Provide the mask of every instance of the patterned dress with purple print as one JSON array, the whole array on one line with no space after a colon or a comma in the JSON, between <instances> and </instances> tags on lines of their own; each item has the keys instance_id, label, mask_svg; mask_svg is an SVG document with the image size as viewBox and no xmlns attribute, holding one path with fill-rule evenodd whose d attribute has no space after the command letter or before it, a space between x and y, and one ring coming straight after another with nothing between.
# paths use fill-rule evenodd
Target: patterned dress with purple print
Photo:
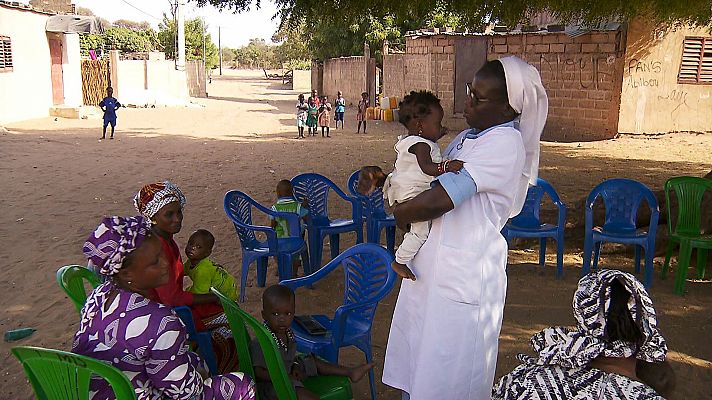
<instances>
[{"instance_id":1,"label":"patterned dress with purple print","mask_svg":"<svg viewBox=\"0 0 712 400\"><path fill-rule=\"evenodd\" d=\"M82 311L80 327L74 339L73 352L106 361L125 373L133 385L139 400L186 399L246 400L255 398L253 381L239 372L220 375L203 380L197 368L203 364L198 355L190 351L186 342L186 330L171 308L148 299L139 294L122 289L111 282L106 282L95 289L90 295ZM113 392L107 382L97 378L90 383L91 399L95 400L114 399ZM109 304L109 296L114 290L117 294Z\"/></svg>"}]
</instances>

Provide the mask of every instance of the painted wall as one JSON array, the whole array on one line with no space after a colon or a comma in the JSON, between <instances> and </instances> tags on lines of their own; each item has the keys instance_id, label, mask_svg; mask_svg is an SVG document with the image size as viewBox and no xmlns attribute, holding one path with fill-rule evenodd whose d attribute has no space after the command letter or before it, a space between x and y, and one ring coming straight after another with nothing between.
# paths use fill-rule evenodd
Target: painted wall
<instances>
[{"instance_id":1,"label":"painted wall","mask_svg":"<svg viewBox=\"0 0 712 400\"><path fill-rule=\"evenodd\" d=\"M64 106L76 107L81 106L83 102L82 93L81 60L79 41L79 34L75 33L66 33L62 35L62 69L64 88Z\"/></svg>"},{"instance_id":2,"label":"painted wall","mask_svg":"<svg viewBox=\"0 0 712 400\"><path fill-rule=\"evenodd\" d=\"M0 4L0 35L11 37L14 68L12 72L0 72L0 124L48 116L50 107L52 107L52 92L49 45L45 31L45 25L48 15L7 7Z\"/></svg>"},{"instance_id":3,"label":"painted wall","mask_svg":"<svg viewBox=\"0 0 712 400\"><path fill-rule=\"evenodd\" d=\"M122 104L142 106L151 105L174 106L187 104L189 96L187 80L185 71L179 71L175 70L174 62L169 60L122 60L115 62L116 72L112 72L112 84L115 90L115 96Z\"/></svg>"},{"instance_id":4,"label":"painted wall","mask_svg":"<svg viewBox=\"0 0 712 400\"><path fill-rule=\"evenodd\" d=\"M627 133L664 133L674 131L689 131L708 132L712 131L712 85L690 84L678 84L677 80L685 36L701 36L712 37L707 28L692 28L688 27L664 28L657 27L643 20L633 20L629 26L623 74L623 82L619 122L619 131Z\"/></svg>"}]
</instances>

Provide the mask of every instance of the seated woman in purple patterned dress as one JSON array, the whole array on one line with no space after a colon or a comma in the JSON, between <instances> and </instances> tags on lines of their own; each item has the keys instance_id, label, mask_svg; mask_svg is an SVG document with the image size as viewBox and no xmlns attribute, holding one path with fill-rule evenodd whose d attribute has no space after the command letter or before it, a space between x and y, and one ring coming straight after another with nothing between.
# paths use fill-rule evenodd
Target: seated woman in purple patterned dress
<instances>
[{"instance_id":1,"label":"seated woman in purple patterned dress","mask_svg":"<svg viewBox=\"0 0 712 400\"><path fill-rule=\"evenodd\" d=\"M153 289L166 283L169 278L169 266L160 241L151 232L150 226L144 217L106 217L84 244L84 252L109 280L98 287L90 294L82 311L80 326L73 343L73 352L108 362L125 373L133 385L139 400L180 399L197 399L238 400L255 399L254 384L251 378L240 373L230 373L204 379L204 366L198 355L188 350L185 327L171 308L147 298ZM98 378L90 383L91 399L114 399L114 394L107 382Z\"/></svg>"}]
</instances>

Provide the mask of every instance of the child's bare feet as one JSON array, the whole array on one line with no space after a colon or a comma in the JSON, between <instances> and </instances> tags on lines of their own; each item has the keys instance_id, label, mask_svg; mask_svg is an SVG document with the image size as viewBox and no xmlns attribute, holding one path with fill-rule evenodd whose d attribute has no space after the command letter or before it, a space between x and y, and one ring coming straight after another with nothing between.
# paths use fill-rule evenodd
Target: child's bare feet
<instances>
[{"instance_id":1,"label":"child's bare feet","mask_svg":"<svg viewBox=\"0 0 712 400\"><path fill-rule=\"evenodd\" d=\"M392 268L397 275L404 279L409 279L414 281L417 279L416 278L414 274L406 265L398 263L399 262L394 261L392 264Z\"/></svg>"},{"instance_id":2,"label":"child's bare feet","mask_svg":"<svg viewBox=\"0 0 712 400\"><path fill-rule=\"evenodd\" d=\"M361 380L368 372L370 370L374 367L375 363L369 363L357 367L351 368L349 373L349 377L352 382L357 382Z\"/></svg>"}]
</instances>

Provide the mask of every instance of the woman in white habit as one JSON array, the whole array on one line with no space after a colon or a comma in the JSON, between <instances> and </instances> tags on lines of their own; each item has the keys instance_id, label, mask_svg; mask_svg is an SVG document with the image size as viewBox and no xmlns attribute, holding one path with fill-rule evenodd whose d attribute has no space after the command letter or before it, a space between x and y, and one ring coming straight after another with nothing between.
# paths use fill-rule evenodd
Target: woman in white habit
<instances>
[{"instance_id":1,"label":"woman in white habit","mask_svg":"<svg viewBox=\"0 0 712 400\"><path fill-rule=\"evenodd\" d=\"M445 158L465 161L464 168L458 173L446 173L437 178L431 189L396 207L394 212L398 225L402 228L413 222L432 220L430 236L409 265L416 278L402 282L394 314L386 351L383 382L402 391L404 399L419 400L448 399L489 399L494 378L507 282L506 272L507 244L500 232L507 220L521 211L529 184L536 183L539 157L539 139L547 117L548 101L537 70L516 56L487 62L476 74L472 84L468 85L465 117L470 128L460 133L443 152Z\"/></svg>"}]
</instances>

